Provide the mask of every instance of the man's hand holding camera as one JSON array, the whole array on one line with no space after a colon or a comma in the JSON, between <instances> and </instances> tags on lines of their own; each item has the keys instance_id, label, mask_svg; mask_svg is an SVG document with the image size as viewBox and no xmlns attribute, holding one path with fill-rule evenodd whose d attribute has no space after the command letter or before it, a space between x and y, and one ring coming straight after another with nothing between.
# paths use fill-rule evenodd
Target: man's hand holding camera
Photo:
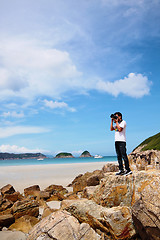
<instances>
[{"instance_id":1,"label":"man's hand holding camera","mask_svg":"<svg viewBox=\"0 0 160 240\"><path fill-rule=\"evenodd\" d=\"M122 120L121 117L120 117L116 114L111 114L110 118L111 116L111 129L110 127L111 131L115 130L115 128L113 126L113 121L115 123L118 130L120 132L124 129L119 126L119 122L123 121Z\"/></svg>"}]
</instances>

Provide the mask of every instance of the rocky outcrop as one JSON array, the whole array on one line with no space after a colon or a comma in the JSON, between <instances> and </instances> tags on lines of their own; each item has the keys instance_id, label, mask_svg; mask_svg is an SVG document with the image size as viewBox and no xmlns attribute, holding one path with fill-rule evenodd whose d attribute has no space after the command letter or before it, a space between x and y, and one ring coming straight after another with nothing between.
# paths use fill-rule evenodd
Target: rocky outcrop
<instances>
[{"instance_id":1,"label":"rocky outcrop","mask_svg":"<svg viewBox=\"0 0 160 240\"><path fill-rule=\"evenodd\" d=\"M21 192L15 192L11 194L4 194L3 199L6 199L14 203L15 202L19 200L21 200L25 198L22 196L23 195L19 193Z\"/></svg>"},{"instance_id":2,"label":"rocky outcrop","mask_svg":"<svg viewBox=\"0 0 160 240\"><path fill-rule=\"evenodd\" d=\"M38 217L39 213L39 205L37 201L33 200L29 200L25 199L26 200L18 201L15 203L14 204L12 208L13 215L15 219L19 218L25 215L34 216L34 217Z\"/></svg>"},{"instance_id":3,"label":"rocky outcrop","mask_svg":"<svg viewBox=\"0 0 160 240\"><path fill-rule=\"evenodd\" d=\"M28 195L33 196L37 196L37 193L40 192L40 188L39 185L35 185L31 186L27 188L24 189L24 193L25 197L30 196Z\"/></svg>"},{"instance_id":4,"label":"rocky outcrop","mask_svg":"<svg viewBox=\"0 0 160 240\"><path fill-rule=\"evenodd\" d=\"M99 184L101 179L105 176L104 175L102 171L100 170L96 170L92 172L88 172L84 174L81 174L75 178L69 186L72 186L73 188L73 192L75 193L80 192L87 186L94 186Z\"/></svg>"},{"instance_id":5,"label":"rocky outcrop","mask_svg":"<svg viewBox=\"0 0 160 240\"><path fill-rule=\"evenodd\" d=\"M50 195L51 195L58 192L59 193L65 194L68 193L68 190L61 185L55 185L53 184L44 189L44 191L48 192Z\"/></svg>"},{"instance_id":6,"label":"rocky outcrop","mask_svg":"<svg viewBox=\"0 0 160 240\"><path fill-rule=\"evenodd\" d=\"M118 164L110 163L108 163L104 165L102 169L102 170L104 173L111 172L117 172L119 169Z\"/></svg>"},{"instance_id":7,"label":"rocky outcrop","mask_svg":"<svg viewBox=\"0 0 160 240\"><path fill-rule=\"evenodd\" d=\"M49 186L42 191L37 184L24 190L24 196L18 193L10 184L2 188L0 198L0 229L10 226L10 229L15 229L20 230L26 233L30 230L28 240L47 240L51 239L68 240L76 239L89 240L93 239L108 240L158 240L160 233L160 187L159 183L160 175L160 171L155 169L149 170L133 171L133 174L128 176L118 176L113 172L118 170L116 164L106 164L102 170L97 170L78 175L69 186L73 186L73 191L69 192L62 186L53 184ZM40 219L41 221L37 223Z\"/></svg>"},{"instance_id":8,"label":"rocky outcrop","mask_svg":"<svg viewBox=\"0 0 160 240\"><path fill-rule=\"evenodd\" d=\"M87 157L93 157L88 151L84 151L80 156L80 158Z\"/></svg>"},{"instance_id":9,"label":"rocky outcrop","mask_svg":"<svg viewBox=\"0 0 160 240\"><path fill-rule=\"evenodd\" d=\"M71 214L65 211L58 211L54 213L53 213L49 216L45 218L39 223L33 227L33 228L29 234L27 240L41 239L46 240L56 239L63 240L73 240L77 239L90 240L101 240L101 238L88 224L84 223L80 224L76 218L72 216L71 215Z\"/></svg>"},{"instance_id":10,"label":"rocky outcrop","mask_svg":"<svg viewBox=\"0 0 160 240\"><path fill-rule=\"evenodd\" d=\"M144 170L155 169L160 170L160 151L156 150L151 150L141 151L141 148L143 147L139 147L131 153L130 153L128 157L130 162L131 169L133 170L137 170L139 171Z\"/></svg>"},{"instance_id":11,"label":"rocky outcrop","mask_svg":"<svg viewBox=\"0 0 160 240\"><path fill-rule=\"evenodd\" d=\"M46 202L55 201L61 201L67 198L67 197L73 199L78 199L78 196L72 192L70 193L69 194L67 189L60 185L56 185L52 184L42 191L40 189L39 185L35 185L28 187L24 189L24 196L18 192L16 192L13 186L9 184L5 185L2 189L1 187L0 202L0 216L2 215L0 223L0 228L4 227L8 227L15 221L17 222L12 226L19 226L23 221L25 227L27 228L31 227L36 221L32 221L31 225L29 219L40 218L40 219L50 214L54 211L57 211L57 209L50 209ZM43 212L40 216L39 214L39 207L41 206L42 202L44 203L44 207ZM18 220L21 219L20 221Z\"/></svg>"},{"instance_id":12,"label":"rocky outcrop","mask_svg":"<svg viewBox=\"0 0 160 240\"><path fill-rule=\"evenodd\" d=\"M2 196L4 196L6 194L13 194L15 191L14 187L12 185L8 184L7 185L3 187L0 189L1 191Z\"/></svg>"},{"instance_id":13,"label":"rocky outcrop","mask_svg":"<svg viewBox=\"0 0 160 240\"><path fill-rule=\"evenodd\" d=\"M89 224L95 231L102 234L103 233L107 238L108 239L129 239L136 235L136 233L133 224L130 209L127 207L122 207L106 208L99 205L94 202L89 200L83 199L84 200L74 201L65 201L65 199L62 203L62 208L68 211L69 212L81 222L85 222Z\"/></svg>"},{"instance_id":14,"label":"rocky outcrop","mask_svg":"<svg viewBox=\"0 0 160 240\"><path fill-rule=\"evenodd\" d=\"M115 176L115 174L111 173L106 173L104 178L101 181L100 185L96 186L95 190L92 196L90 196L90 199L92 199L97 203L101 205L106 207L123 206L127 206L129 207L133 205L141 196L140 194L145 187L150 184L153 179L159 177L160 177L160 171L146 171L134 172L134 174L127 176Z\"/></svg>"},{"instance_id":15,"label":"rocky outcrop","mask_svg":"<svg viewBox=\"0 0 160 240\"><path fill-rule=\"evenodd\" d=\"M156 240L160 239L160 186L159 177L155 178L144 188L140 194L141 196L139 200L135 202L133 206L132 207L133 220L136 227L140 235L142 240L147 240L151 239L152 240Z\"/></svg>"}]
</instances>

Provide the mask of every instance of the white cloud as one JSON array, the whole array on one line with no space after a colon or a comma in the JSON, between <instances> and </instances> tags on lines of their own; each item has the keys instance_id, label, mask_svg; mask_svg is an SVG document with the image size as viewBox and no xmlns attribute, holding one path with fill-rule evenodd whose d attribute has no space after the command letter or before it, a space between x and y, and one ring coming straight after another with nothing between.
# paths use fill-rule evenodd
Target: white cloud
<instances>
[{"instance_id":1,"label":"white cloud","mask_svg":"<svg viewBox=\"0 0 160 240\"><path fill-rule=\"evenodd\" d=\"M49 151L42 149L37 148L35 149L29 149L25 147L20 147L16 145L1 145L0 148L0 152L16 153L35 153L42 152L40 153L44 152L42 153L46 152L46 153Z\"/></svg>"},{"instance_id":2,"label":"white cloud","mask_svg":"<svg viewBox=\"0 0 160 240\"><path fill-rule=\"evenodd\" d=\"M113 82L101 80L95 77L95 78L88 77L88 78L83 77L81 72L77 70L76 66L72 61L68 52L51 48L49 43L45 43L38 41L16 38L2 41L1 39L0 44L0 56L3 67L0 68L0 99L4 100L15 99L19 98L24 99L26 103L31 104L34 99L41 97L57 98L61 98L66 91L76 91L82 94L93 89L104 91L115 96L121 93L133 97L141 97L149 93L150 88L148 78L140 74L131 73L123 79ZM76 110L70 107L64 102L56 102L44 100L45 105L53 109L58 108L65 109L72 112Z\"/></svg>"},{"instance_id":3,"label":"white cloud","mask_svg":"<svg viewBox=\"0 0 160 240\"><path fill-rule=\"evenodd\" d=\"M4 112L0 115L3 117L7 118L8 117L19 118L23 118L24 117L24 113L23 112L19 112L19 113L15 111L10 111L12 112L7 111L9 112Z\"/></svg>"},{"instance_id":4,"label":"white cloud","mask_svg":"<svg viewBox=\"0 0 160 240\"><path fill-rule=\"evenodd\" d=\"M0 86L1 94L0 98L14 97L12 96L19 97L30 99L34 98L38 96L48 96L53 97L58 96L62 93L75 87L80 84L78 79L81 75L81 73L77 71L76 67L73 63L69 55L66 51L61 51L50 47L49 43L46 45L39 41L19 39L20 38L15 39L3 40L0 41L0 56L3 67L0 68L0 75L1 81Z\"/></svg>"},{"instance_id":5,"label":"white cloud","mask_svg":"<svg viewBox=\"0 0 160 240\"><path fill-rule=\"evenodd\" d=\"M45 106L50 108L53 109L60 108L61 109L65 109L71 112L75 112L77 110L75 108L69 107L67 103L63 102L53 101L51 100L49 101L45 99L44 102Z\"/></svg>"},{"instance_id":6,"label":"white cloud","mask_svg":"<svg viewBox=\"0 0 160 240\"><path fill-rule=\"evenodd\" d=\"M116 97L121 93L130 97L139 98L149 94L151 82L149 81L147 77L142 75L143 74L130 73L128 76L123 79L118 80L114 82L105 81L101 80L98 81L96 88L100 90L101 91L103 91L113 95Z\"/></svg>"},{"instance_id":7,"label":"white cloud","mask_svg":"<svg viewBox=\"0 0 160 240\"><path fill-rule=\"evenodd\" d=\"M16 135L23 134L36 134L40 133L49 132L49 129L43 127L29 126L9 126L11 127L6 127L0 128L0 138L4 138Z\"/></svg>"}]
</instances>

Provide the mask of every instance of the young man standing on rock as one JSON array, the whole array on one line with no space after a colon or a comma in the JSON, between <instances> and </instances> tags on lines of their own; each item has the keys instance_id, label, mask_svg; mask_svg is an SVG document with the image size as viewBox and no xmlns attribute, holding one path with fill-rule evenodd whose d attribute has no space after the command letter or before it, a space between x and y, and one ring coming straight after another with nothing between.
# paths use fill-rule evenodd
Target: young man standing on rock
<instances>
[{"instance_id":1,"label":"young man standing on rock","mask_svg":"<svg viewBox=\"0 0 160 240\"><path fill-rule=\"evenodd\" d=\"M110 130L113 131L114 129L115 133L115 147L118 161L119 165L119 172L115 174L117 175L126 175L132 174L132 171L131 171L129 166L129 162L126 151L126 123L123 119L122 121L122 114L119 112L117 112L111 115L111 123ZM125 168L126 169L124 172L123 163L122 159L124 160ZM115 125L113 127L113 123L114 121Z\"/></svg>"}]
</instances>

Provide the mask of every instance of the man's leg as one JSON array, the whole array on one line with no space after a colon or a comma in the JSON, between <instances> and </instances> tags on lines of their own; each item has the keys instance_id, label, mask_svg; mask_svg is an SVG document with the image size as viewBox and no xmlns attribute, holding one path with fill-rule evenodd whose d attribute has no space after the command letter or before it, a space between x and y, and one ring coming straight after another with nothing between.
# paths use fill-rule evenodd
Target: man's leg
<instances>
[{"instance_id":1,"label":"man's leg","mask_svg":"<svg viewBox=\"0 0 160 240\"><path fill-rule=\"evenodd\" d=\"M125 165L125 169L128 171L130 171L129 164L129 162L126 151L126 142L120 142L120 149L121 155L124 160Z\"/></svg>"},{"instance_id":2,"label":"man's leg","mask_svg":"<svg viewBox=\"0 0 160 240\"><path fill-rule=\"evenodd\" d=\"M122 155L120 149L120 144L119 146L120 142L115 142L115 148L116 150L117 158L119 165L119 169L120 171L124 171L123 168Z\"/></svg>"}]
</instances>

